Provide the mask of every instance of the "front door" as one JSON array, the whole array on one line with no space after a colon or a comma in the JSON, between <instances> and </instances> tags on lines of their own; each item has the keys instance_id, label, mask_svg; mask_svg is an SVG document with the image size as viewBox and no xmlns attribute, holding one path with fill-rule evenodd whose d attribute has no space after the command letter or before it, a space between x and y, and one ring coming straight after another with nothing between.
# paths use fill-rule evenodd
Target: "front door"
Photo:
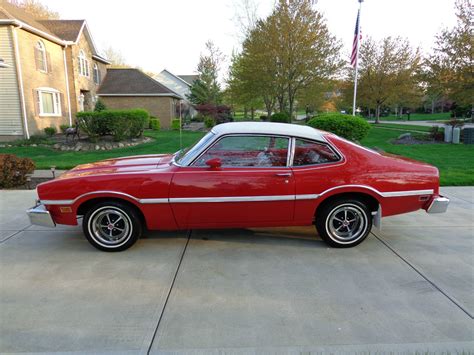
<instances>
[{"instance_id":1,"label":"front door","mask_svg":"<svg viewBox=\"0 0 474 355\"><path fill-rule=\"evenodd\" d=\"M234 135L223 137L213 144L205 153L200 156L188 167L181 167L174 175L170 191L170 202L179 225L183 228L272 226L281 225L293 220L295 185L292 171L287 165L289 139L285 137L262 135ZM211 160L219 159L221 166L212 168L205 163Z\"/></svg>"}]
</instances>

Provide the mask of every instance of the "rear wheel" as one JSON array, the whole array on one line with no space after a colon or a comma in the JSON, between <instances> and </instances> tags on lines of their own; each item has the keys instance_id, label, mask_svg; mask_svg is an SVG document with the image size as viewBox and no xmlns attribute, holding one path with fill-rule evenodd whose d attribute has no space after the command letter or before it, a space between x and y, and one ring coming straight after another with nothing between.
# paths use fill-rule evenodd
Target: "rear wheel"
<instances>
[{"instance_id":1,"label":"rear wheel","mask_svg":"<svg viewBox=\"0 0 474 355\"><path fill-rule=\"evenodd\" d=\"M316 227L321 238L328 244L333 247L344 248L352 247L362 242L370 232L372 225L371 213L365 204L357 200L347 199L338 199L330 202L323 206L316 216Z\"/></svg>"},{"instance_id":2,"label":"rear wheel","mask_svg":"<svg viewBox=\"0 0 474 355\"><path fill-rule=\"evenodd\" d=\"M102 202L95 205L85 214L83 221L83 231L88 241L96 248L103 251L113 252L126 250L136 242L142 233L142 227L140 219L135 210L126 204L113 201L108 202Z\"/></svg>"}]
</instances>

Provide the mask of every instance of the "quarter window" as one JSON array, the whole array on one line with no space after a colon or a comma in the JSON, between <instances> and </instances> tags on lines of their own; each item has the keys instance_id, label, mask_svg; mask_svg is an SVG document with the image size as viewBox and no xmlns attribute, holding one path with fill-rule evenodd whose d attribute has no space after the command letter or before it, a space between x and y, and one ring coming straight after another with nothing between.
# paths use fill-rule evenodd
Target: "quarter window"
<instances>
[{"instance_id":1,"label":"quarter window","mask_svg":"<svg viewBox=\"0 0 474 355\"><path fill-rule=\"evenodd\" d=\"M43 42L41 41L36 42L35 51L36 66L38 70L43 72L47 72L48 67L47 63L47 59L46 50Z\"/></svg>"},{"instance_id":2,"label":"quarter window","mask_svg":"<svg viewBox=\"0 0 474 355\"><path fill-rule=\"evenodd\" d=\"M314 165L338 161L340 158L328 145L311 141L300 139L295 139L295 150L293 162L293 166L297 166Z\"/></svg>"},{"instance_id":3,"label":"quarter window","mask_svg":"<svg viewBox=\"0 0 474 355\"><path fill-rule=\"evenodd\" d=\"M288 147L289 139L284 137L264 136L249 136L228 136L221 139L217 142L192 165L197 166L206 166L207 160L219 158L223 167L281 167L287 165Z\"/></svg>"},{"instance_id":4,"label":"quarter window","mask_svg":"<svg viewBox=\"0 0 474 355\"><path fill-rule=\"evenodd\" d=\"M83 50L80 50L80 52L78 58L78 70L80 75L84 76L89 77L90 73L89 72L89 60L87 59Z\"/></svg>"},{"instance_id":5,"label":"quarter window","mask_svg":"<svg viewBox=\"0 0 474 355\"><path fill-rule=\"evenodd\" d=\"M61 102L60 93L53 89L38 89L37 92L37 101L39 109L39 116L61 116Z\"/></svg>"}]
</instances>

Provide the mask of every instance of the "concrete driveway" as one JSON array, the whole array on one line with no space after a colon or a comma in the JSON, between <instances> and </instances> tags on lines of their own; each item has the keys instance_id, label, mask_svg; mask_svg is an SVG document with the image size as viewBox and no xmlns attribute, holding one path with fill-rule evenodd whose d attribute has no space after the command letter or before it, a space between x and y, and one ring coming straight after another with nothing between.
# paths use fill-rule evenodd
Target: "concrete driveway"
<instances>
[{"instance_id":1,"label":"concrete driveway","mask_svg":"<svg viewBox=\"0 0 474 355\"><path fill-rule=\"evenodd\" d=\"M79 227L62 227L48 229L30 225L24 212L35 198L35 191L0 191L0 352L170 353L217 354L275 353L294 354L317 352L350 353L409 353L474 352L474 188L443 188L443 193L449 196L452 202L448 213L443 215L428 215L422 212L384 219L383 231L374 231L367 240L356 248L339 250L327 248L315 235L313 228L296 228L150 233L130 250L122 253L103 253L92 248L83 237Z\"/></svg>"}]
</instances>

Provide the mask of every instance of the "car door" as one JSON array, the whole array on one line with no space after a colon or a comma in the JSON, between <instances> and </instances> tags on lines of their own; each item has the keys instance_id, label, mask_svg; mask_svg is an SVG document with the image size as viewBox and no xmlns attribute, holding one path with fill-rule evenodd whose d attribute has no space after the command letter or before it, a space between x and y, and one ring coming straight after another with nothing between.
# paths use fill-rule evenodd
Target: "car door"
<instances>
[{"instance_id":1,"label":"car door","mask_svg":"<svg viewBox=\"0 0 474 355\"><path fill-rule=\"evenodd\" d=\"M180 167L174 175L170 189L170 202L175 216L180 227L185 228L269 226L283 225L293 220L295 185L292 171L287 165L290 140L288 137L261 135L228 135L220 138L201 154L188 166ZM205 163L218 158L221 167L211 167Z\"/></svg>"}]
</instances>

